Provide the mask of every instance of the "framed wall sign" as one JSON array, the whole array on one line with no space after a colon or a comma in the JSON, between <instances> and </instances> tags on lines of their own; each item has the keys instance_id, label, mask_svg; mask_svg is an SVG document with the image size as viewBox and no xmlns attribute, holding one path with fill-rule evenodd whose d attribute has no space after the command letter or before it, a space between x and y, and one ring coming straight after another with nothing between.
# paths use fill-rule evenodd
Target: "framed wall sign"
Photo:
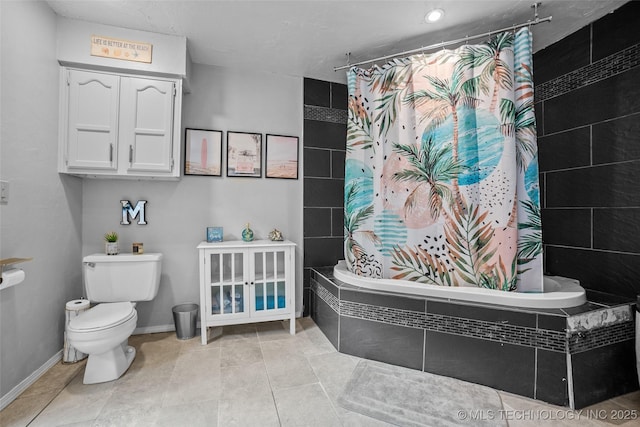
<instances>
[{"instance_id":1,"label":"framed wall sign","mask_svg":"<svg viewBox=\"0 0 640 427\"><path fill-rule=\"evenodd\" d=\"M206 230L206 238L207 242L211 243L212 242L222 242L223 240L223 227L207 227Z\"/></svg>"},{"instance_id":2,"label":"framed wall sign","mask_svg":"<svg viewBox=\"0 0 640 427\"><path fill-rule=\"evenodd\" d=\"M228 131L227 134L227 176L232 177L262 177L262 134L256 133L249 133Z\"/></svg>"},{"instance_id":3,"label":"framed wall sign","mask_svg":"<svg viewBox=\"0 0 640 427\"><path fill-rule=\"evenodd\" d=\"M186 128L185 131L185 151L184 174L189 175L216 176L221 176L222 164L222 131Z\"/></svg>"},{"instance_id":4,"label":"framed wall sign","mask_svg":"<svg viewBox=\"0 0 640 427\"><path fill-rule=\"evenodd\" d=\"M298 145L299 141L298 137L290 136L276 135L266 134L266 172L265 176L269 178L294 179L298 179Z\"/></svg>"},{"instance_id":5,"label":"framed wall sign","mask_svg":"<svg viewBox=\"0 0 640 427\"><path fill-rule=\"evenodd\" d=\"M153 45L151 43L127 40L97 35L91 35L91 44L90 55L115 59L147 63L152 63L152 49Z\"/></svg>"}]
</instances>

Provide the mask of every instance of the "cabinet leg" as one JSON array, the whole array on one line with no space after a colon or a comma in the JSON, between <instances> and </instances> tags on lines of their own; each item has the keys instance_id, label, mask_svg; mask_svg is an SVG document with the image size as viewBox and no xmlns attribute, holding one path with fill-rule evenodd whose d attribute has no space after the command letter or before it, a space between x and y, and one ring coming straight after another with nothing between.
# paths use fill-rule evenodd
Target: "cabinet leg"
<instances>
[{"instance_id":1,"label":"cabinet leg","mask_svg":"<svg viewBox=\"0 0 640 427\"><path fill-rule=\"evenodd\" d=\"M296 324L295 313L290 319L290 333L291 335L295 335L296 328Z\"/></svg>"},{"instance_id":2,"label":"cabinet leg","mask_svg":"<svg viewBox=\"0 0 640 427\"><path fill-rule=\"evenodd\" d=\"M201 329L201 345L207 345L208 341L208 330L209 328L205 326L202 326Z\"/></svg>"}]
</instances>

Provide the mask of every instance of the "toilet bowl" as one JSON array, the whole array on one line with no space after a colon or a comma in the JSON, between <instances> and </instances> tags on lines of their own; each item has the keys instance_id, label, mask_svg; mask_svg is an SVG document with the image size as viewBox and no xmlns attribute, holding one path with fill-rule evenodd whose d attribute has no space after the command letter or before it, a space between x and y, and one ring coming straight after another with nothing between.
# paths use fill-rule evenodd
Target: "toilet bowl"
<instances>
[{"instance_id":1,"label":"toilet bowl","mask_svg":"<svg viewBox=\"0 0 640 427\"><path fill-rule=\"evenodd\" d=\"M136 327L137 315L135 304L128 302L120 302L116 303L105 303L99 304L71 320L68 326L67 335L70 343L78 350L89 355L83 381L86 384L100 383L117 379L128 369L135 357L135 348L128 346L128 339Z\"/></svg>"},{"instance_id":2,"label":"toilet bowl","mask_svg":"<svg viewBox=\"0 0 640 427\"><path fill-rule=\"evenodd\" d=\"M120 254L116 255L94 254L83 257L83 272L85 288L89 300L97 305L72 319L67 326L67 338L71 346L88 355L83 383L90 384L115 380L125 373L135 358L136 352L134 348L128 345L128 339L135 329L137 321L136 302L153 300L157 295L160 283L162 254L158 253L138 254Z\"/></svg>"}]
</instances>

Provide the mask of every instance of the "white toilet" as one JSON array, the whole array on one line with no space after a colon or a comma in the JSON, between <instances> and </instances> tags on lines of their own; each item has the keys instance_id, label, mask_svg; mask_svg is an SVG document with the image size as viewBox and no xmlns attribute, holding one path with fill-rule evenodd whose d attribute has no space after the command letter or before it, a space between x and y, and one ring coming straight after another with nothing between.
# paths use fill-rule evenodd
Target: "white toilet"
<instances>
[{"instance_id":1,"label":"white toilet","mask_svg":"<svg viewBox=\"0 0 640 427\"><path fill-rule=\"evenodd\" d=\"M71 346L84 353L89 355L83 380L84 384L101 383L117 379L128 369L135 357L136 349L128 345L128 339L136 327L137 317L135 302L152 300L157 294L160 282L162 254L158 253L139 254L127 254L110 255L98 254L86 256L83 260L83 271L85 287L88 299L92 302L100 303L71 320L67 328L67 337Z\"/></svg>"}]
</instances>

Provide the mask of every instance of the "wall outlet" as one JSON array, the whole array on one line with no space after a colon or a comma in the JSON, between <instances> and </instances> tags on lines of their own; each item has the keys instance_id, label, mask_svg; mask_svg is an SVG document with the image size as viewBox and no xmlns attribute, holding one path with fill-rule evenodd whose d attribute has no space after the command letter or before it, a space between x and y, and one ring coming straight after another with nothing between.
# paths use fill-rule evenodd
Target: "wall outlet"
<instances>
[{"instance_id":1,"label":"wall outlet","mask_svg":"<svg viewBox=\"0 0 640 427\"><path fill-rule=\"evenodd\" d=\"M9 182L7 181L0 181L0 204L8 204L9 198Z\"/></svg>"}]
</instances>

